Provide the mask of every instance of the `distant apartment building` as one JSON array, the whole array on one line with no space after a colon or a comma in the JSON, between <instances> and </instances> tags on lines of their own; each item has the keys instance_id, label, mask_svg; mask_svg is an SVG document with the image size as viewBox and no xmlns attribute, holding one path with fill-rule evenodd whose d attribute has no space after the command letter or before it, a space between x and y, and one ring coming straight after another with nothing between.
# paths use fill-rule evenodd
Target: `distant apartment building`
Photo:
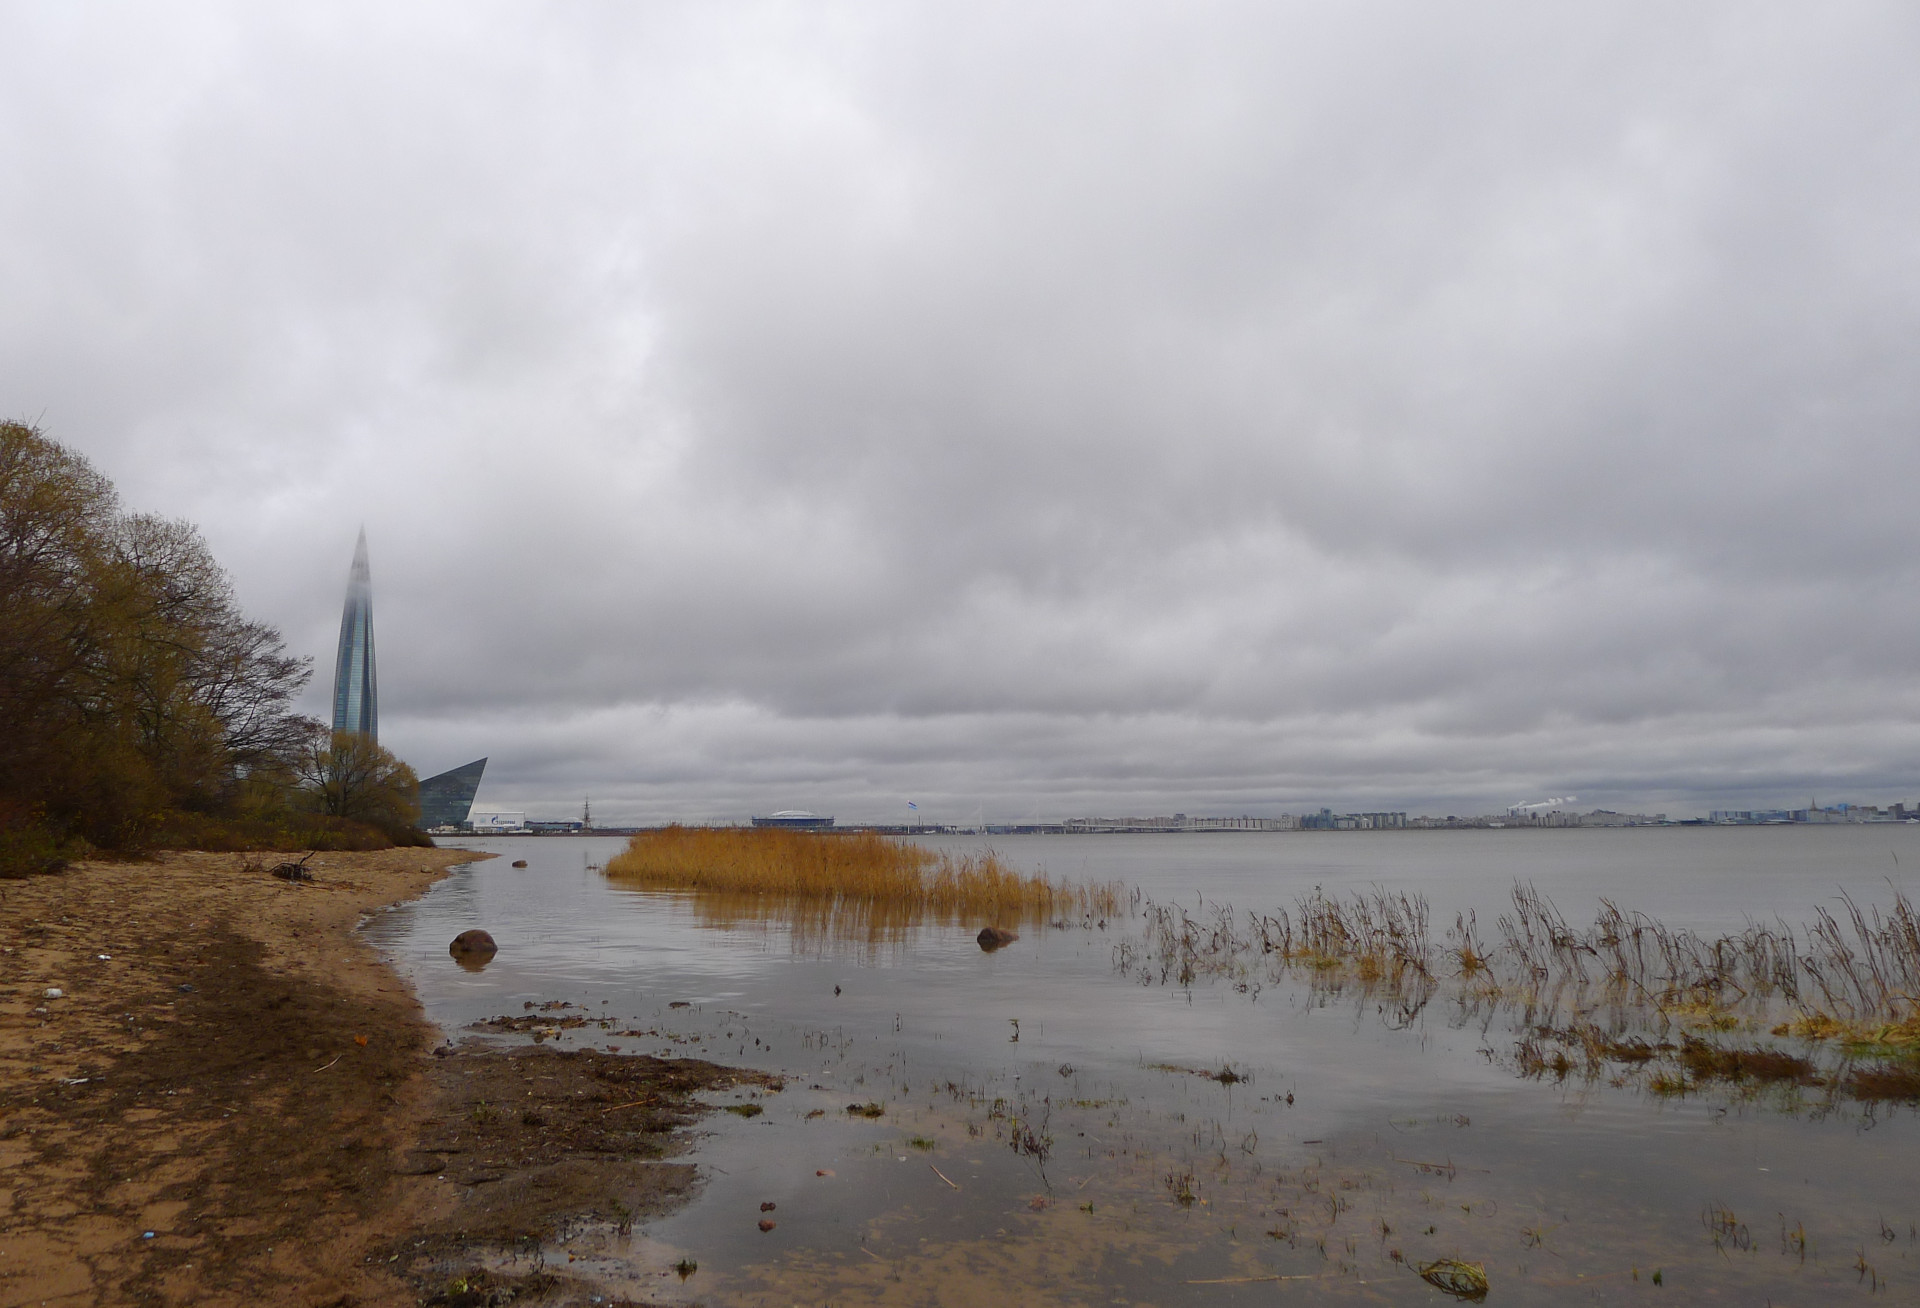
<instances>
[{"instance_id":1,"label":"distant apartment building","mask_svg":"<svg viewBox=\"0 0 1920 1308\"><path fill-rule=\"evenodd\" d=\"M1831 824L1920 821L1920 806L1908 806L1901 802L1885 807L1843 803L1826 808L1810 806L1804 809L1734 810L1713 810L1708 818L1711 823L1725 825Z\"/></svg>"},{"instance_id":2,"label":"distant apartment building","mask_svg":"<svg viewBox=\"0 0 1920 1308\"><path fill-rule=\"evenodd\" d=\"M1483 824L1511 827L1540 827L1561 828L1584 827L1625 827L1666 824L1667 814L1629 814L1597 809L1586 813L1580 813L1557 810L1538 810L1522 812L1510 812L1497 818L1482 819Z\"/></svg>"},{"instance_id":3,"label":"distant apartment building","mask_svg":"<svg viewBox=\"0 0 1920 1308\"><path fill-rule=\"evenodd\" d=\"M1596 809L1586 813L1546 810L1495 815L1430 817L1426 816L1410 819L1406 826L1424 829L1536 828L1628 827L1664 825L1668 823L1667 814L1635 814Z\"/></svg>"},{"instance_id":4,"label":"distant apartment building","mask_svg":"<svg viewBox=\"0 0 1920 1308\"><path fill-rule=\"evenodd\" d=\"M1069 818L1062 826L1063 831L1070 834L1223 831L1273 831L1298 829L1300 820L1290 814L1273 817L1194 817L1180 812L1170 816Z\"/></svg>"},{"instance_id":5,"label":"distant apartment building","mask_svg":"<svg viewBox=\"0 0 1920 1308\"><path fill-rule=\"evenodd\" d=\"M1584 827L1620 827L1662 825L1668 822L1667 814L1629 814L1597 809L1588 813L1573 815L1577 820L1567 824Z\"/></svg>"},{"instance_id":6,"label":"distant apartment building","mask_svg":"<svg viewBox=\"0 0 1920 1308\"><path fill-rule=\"evenodd\" d=\"M1405 812L1369 812L1337 814L1325 807L1317 813L1299 818L1299 828L1306 830L1349 830L1404 829L1411 825Z\"/></svg>"}]
</instances>

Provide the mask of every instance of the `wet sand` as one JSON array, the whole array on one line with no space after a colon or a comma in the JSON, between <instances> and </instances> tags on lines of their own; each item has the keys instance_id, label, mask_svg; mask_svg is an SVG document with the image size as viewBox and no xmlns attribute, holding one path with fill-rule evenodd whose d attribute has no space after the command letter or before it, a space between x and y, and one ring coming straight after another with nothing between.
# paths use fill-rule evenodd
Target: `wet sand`
<instances>
[{"instance_id":1,"label":"wet sand","mask_svg":"<svg viewBox=\"0 0 1920 1308\"><path fill-rule=\"evenodd\" d=\"M0 882L0 1304L446 1304L583 1302L606 1290L568 1276L563 1258L567 1238L662 1213L692 1190L692 1166L665 1160L684 1147L684 1128L710 1107L694 1096L725 1088L756 1095L778 1089L777 1079L700 1062L440 1041L412 993L353 930L368 915L418 895L469 852L412 849L317 855L311 884L279 881L258 868L282 857L183 853L139 863L86 863L58 875Z\"/></svg>"}]
</instances>

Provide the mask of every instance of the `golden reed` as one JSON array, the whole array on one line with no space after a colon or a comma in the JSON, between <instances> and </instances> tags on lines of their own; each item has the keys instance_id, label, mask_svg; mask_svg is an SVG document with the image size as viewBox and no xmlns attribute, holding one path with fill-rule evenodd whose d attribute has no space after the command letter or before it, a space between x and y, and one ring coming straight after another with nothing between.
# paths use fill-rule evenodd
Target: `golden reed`
<instances>
[{"instance_id":1,"label":"golden reed","mask_svg":"<svg viewBox=\"0 0 1920 1308\"><path fill-rule=\"evenodd\" d=\"M691 828L674 826L633 835L624 851L606 862L606 876L637 887L708 892L729 897L756 896L860 903L907 917L978 918L1001 924L1071 916L1105 917L1121 913L1122 897L1117 883L1054 882L1042 874L1023 874L992 852L958 857L904 840L868 833L815 833L766 828Z\"/></svg>"}]
</instances>

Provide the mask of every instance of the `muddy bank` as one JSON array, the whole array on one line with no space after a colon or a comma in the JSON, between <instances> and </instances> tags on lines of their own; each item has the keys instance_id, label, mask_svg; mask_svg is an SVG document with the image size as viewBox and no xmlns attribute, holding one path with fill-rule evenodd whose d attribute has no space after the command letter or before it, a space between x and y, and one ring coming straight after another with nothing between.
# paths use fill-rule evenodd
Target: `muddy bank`
<instances>
[{"instance_id":1,"label":"muddy bank","mask_svg":"<svg viewBox=\"0 0 1920 1308\"><path fill-rule=\"evenodd\" d=\"M411 994L352 931L364 915L417 894L468 853L435 849L322 854L309 865L316 881L293 883L246 871L243 855L173 854L149 864L83 864L61 875L0 884L0 1305L280 1302L317 1305L583 1301L587 1295L546 1252L571 1229L594 1224L618 1228L664 1209L692 1185L691 1167L668 1162L678 1131L705 1110L696 1093L768 1079L698 1062L439 1043Z\"/></svg>"}]
</instances>

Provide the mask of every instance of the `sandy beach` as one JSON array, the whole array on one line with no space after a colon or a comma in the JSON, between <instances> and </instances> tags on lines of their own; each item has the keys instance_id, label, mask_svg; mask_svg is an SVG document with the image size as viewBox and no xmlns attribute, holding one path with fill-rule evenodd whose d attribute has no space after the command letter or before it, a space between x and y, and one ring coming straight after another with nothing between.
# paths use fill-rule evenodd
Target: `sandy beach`
<instances>
[{"instance_id":1,"label":"sandy beach","mask_svg":"<svg viewBox=\"0 0 1920 1308\"><path fill-rule=\"evenodd\" d=\"M684 1145L676 1134L706 1108L694 1095L719 1088L777 1089L772 1079L703 1062L442 1041L409 990L354 931L365 916L416 896L472 853L450 849L317 854L311 883L289 883L266 873L283 855L174 853L146 862L80 864L60 874L0 884L0 1305L120 1303L378 1305L587 1302L589 1288L548 1263L542 1244L566 1224L625 1225L668 1208L694 1184L691 1165L664 1160Z\"/></svg>"}]
</instances>

